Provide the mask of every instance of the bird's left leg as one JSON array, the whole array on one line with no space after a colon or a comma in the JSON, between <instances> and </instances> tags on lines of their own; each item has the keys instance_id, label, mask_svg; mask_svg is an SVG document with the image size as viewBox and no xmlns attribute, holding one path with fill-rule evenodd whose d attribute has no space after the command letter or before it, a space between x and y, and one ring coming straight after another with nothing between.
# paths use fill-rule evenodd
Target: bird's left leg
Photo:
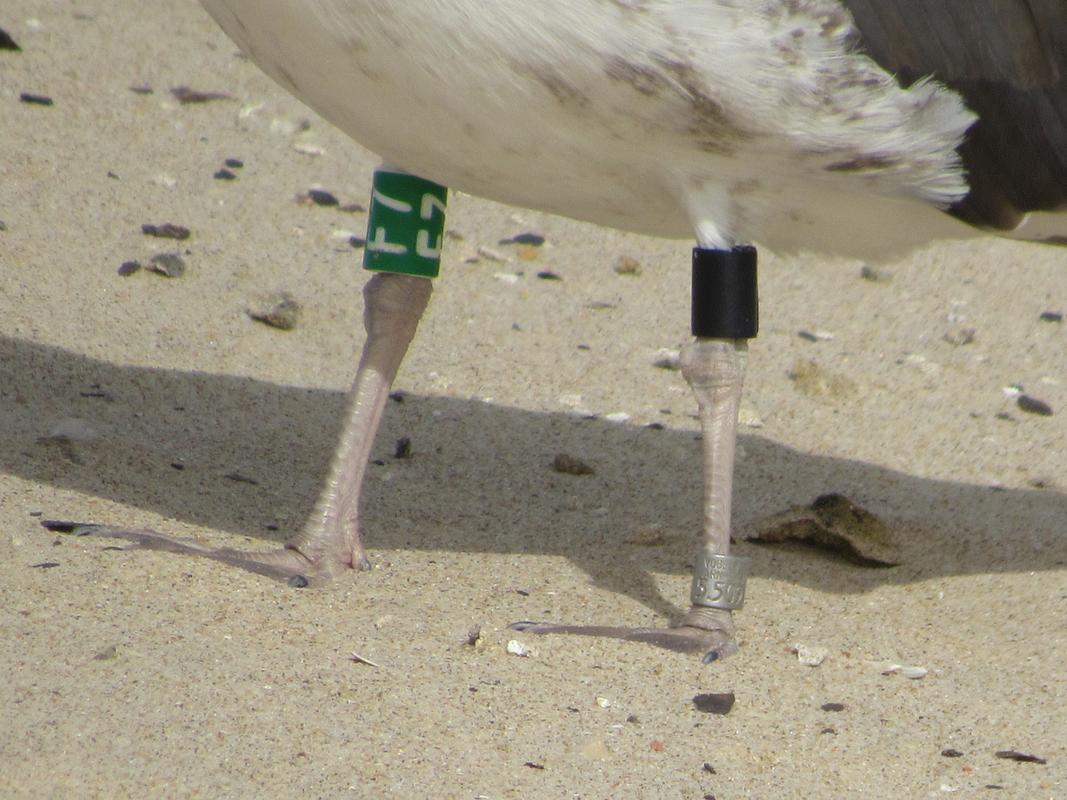
<instances>
[{"instance_id":1,"label":"bird's left leg","mask_svg":"<svg viewBox=\"0 0 1067 800\"><path fill-rule=\"evenodd\" d=\"M730 250L695 249L693 263L693 331L697 338L681 350L682 373L693 390L698 403L703 437L704 485L704 519L702 545L694 569L689 611L669 629L547 624L520 622L511 627L540 634L563 633L608 637L645 642L676 651L702 653L705 664L737 651L732 612L742 606L749 560L729 555L731 508L737 419L747 352L746 339L755 335L758 326L756 288L756 254L754 248L741 247Z\"/></svg>"}]
</instances>

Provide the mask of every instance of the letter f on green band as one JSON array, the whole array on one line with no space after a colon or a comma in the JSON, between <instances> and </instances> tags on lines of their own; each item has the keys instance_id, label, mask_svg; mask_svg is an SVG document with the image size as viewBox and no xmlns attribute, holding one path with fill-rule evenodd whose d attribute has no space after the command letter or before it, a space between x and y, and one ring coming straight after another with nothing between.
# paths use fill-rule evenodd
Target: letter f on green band
<instances>
[{"instance_id":1,"label":"letter f on green band","mask_svg":"<svg viewBox=\"0 0 1067 800\"><path fill-rule=\"evenodd\" d=\"M438 276L445 221L447 194L446 187L407 173L383 170L377 170L374 175L372 195L363 265L366 270L407 274L431 278Z\"/></svg>"}]
</instances>

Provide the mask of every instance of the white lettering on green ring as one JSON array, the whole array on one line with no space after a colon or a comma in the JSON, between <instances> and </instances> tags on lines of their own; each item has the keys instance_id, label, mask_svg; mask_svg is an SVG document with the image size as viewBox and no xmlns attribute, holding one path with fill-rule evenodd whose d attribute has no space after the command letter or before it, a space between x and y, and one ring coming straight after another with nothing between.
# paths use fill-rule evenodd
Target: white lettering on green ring
<instances>
[{"instance_id":1,"label":"white lettering on green ring","mask_svg":"<svg viewBox=\"0 0 1067 800\"><path fill-rule=\"evenodd\" d=\"M441 248L444 232L447 191L446 187L408 173L379 169L374 174L372 195L363 265L366 270L399 273L432 278L439 274Z\"/></svg>"}]
</instances>

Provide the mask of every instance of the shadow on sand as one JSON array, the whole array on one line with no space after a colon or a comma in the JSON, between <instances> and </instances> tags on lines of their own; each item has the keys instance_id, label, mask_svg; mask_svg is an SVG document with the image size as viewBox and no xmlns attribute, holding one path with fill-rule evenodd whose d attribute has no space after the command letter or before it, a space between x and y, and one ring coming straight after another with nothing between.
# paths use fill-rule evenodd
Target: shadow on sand
<instances>
[{"instance_id":1,"label":"shadow on sand","mask_svg":"<svg viewBox=\"0 0 1067 800\"><path fill-rule=\"evenodd\" d=\"M674 616L679 608L658 594L650 571L688 573L700 524L701 483L700 452L693 430L651 429L489 405L477 401L410 395L388 407L365 491L364 537L371 554L396 549L553 554L572 560L599 585L634 598L660 613ZM0 468L8 474L136 507L187 523L253 537L253 547L280 542L310 512L335 442L344 400L342 392L281 386L247 378L120 366L25 341L0 338ZM904 563L891 569L865 569L843 561L828 571L823 560L835 557L804 548L766 548L742 544L739 550L754 557L754 573L844 593L947 575L1049 569L1067 563L1067 495L1053 490L1017 490L925 479L861 462L802 453L757 435L743 435L735 489L735 532L766 515L830 491L845 493L885 519L900 537ZM84 442L40 439L61 419L83 419L100 436ZM578 456L597 468L594 476L556 474L549 466L558 451ZM663 534L659 545L645 548L626 542L649 528ZM394 459L395 441L402 436L412 439L412 458ZM38 528L33 512L62 516L63 509L26 509L26 528ZM123 525L120 518L93 521Z\"/></svg>"}]
</instances>

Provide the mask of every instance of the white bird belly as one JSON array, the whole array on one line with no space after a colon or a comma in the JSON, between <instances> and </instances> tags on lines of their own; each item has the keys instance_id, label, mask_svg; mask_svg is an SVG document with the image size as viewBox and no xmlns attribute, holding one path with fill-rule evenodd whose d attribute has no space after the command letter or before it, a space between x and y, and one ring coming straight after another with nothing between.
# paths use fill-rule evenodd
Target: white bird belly
<instances>
[{"instance_id":1,"label":"white bird belly","mask_svg":"<svg viewBox=\"0 0 1067 800\"><path fill-rule=\"evenodd\" d=\"M915 228L911 216L936 218L936 206L952 202L967 190L954 149L972 119L953 94L933 84L902 91L866 57L846 53L849 19L832 0L735 4L721 0L431 0L201 0L223 29L265 72L338 127L393 164L468 193L641 233L681 238L706 230L711 239L749 238L784 250L805 247L841 251L841 229L865 222L871 230L862 252ZM894 231L876 235L889 219Z\"/></svg>"}]
</instances>

